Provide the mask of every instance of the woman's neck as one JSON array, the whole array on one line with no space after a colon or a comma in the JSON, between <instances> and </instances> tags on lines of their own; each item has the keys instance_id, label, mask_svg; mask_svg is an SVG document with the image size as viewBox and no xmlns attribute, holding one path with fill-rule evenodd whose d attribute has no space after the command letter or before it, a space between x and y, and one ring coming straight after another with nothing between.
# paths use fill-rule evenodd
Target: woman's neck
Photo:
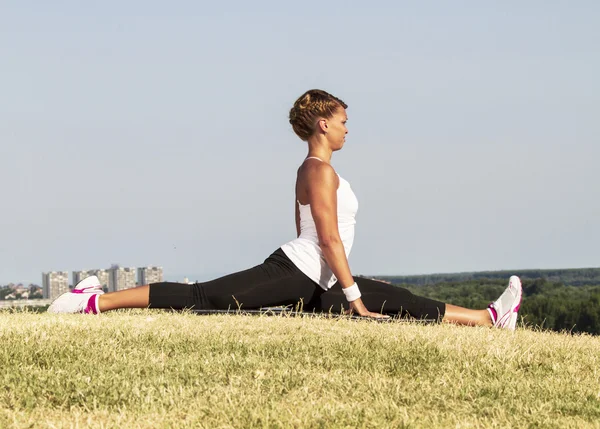
<instances>
[{"instance_id":1,"label":"woman's neck","mask_svg":"<svg viewBox=\"0 0 600 429\"><path fill-rule=\"evenodd\" d=\"M330 164L332 156L333 151L317 139L313 140L308 140L308 153L307 158L310 157L318 158L323 161Z\"/></svg>"}]
</instances>

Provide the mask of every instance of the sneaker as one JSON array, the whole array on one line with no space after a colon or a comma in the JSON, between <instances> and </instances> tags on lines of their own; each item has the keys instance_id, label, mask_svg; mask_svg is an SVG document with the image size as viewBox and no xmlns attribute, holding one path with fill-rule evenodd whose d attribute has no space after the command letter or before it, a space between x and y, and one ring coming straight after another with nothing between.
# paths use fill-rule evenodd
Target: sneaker
<instances>
[{"instance_id":1,"label":"sneaker","mask_svg":"<svg viewBox=\"0 0 600 429\"><path fill-rule=\"evenodd\" d=\"M519 310L522 297L522 290L520 278L516 276L511 276L509 280L508 286L501 296L494 302L489 305L488 310L491 316L494 327L505 328L503 329L516 330L517 314Z\"/></svg>"},{"instance_id":2,"label":"sneaker","mask_svg":"<svg viewBox=\"0 0 600 429\"><path fill-rule=\"evenodd\" d=\"M47 311L51 313L86 313L99 314L98 297L104 293L99 281L96 276L91 276L81 281L74 287L72 291L62 294L52 302Z\"/></svg>"}]
</instances>

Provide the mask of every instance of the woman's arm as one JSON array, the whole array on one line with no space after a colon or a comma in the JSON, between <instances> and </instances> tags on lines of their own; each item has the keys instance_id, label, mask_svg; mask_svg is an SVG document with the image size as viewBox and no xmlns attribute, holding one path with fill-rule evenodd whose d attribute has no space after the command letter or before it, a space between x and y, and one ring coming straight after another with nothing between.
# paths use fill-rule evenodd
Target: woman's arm
<instances>
[{"instance_id":1,"label":"woman's arm","mask_svg":"<svg viewBox=\"0 0 600 429\"><path fill-rule=\"evenodd\" d=\"M332 167L324 162L309 167L310 171L306 171L306 187L308 199L311 207L311 213L315 222L321 249L327 263L343 288L347 288L355 284L352 276L339 232L337 214L337 189L339 185L339 178ZM350 302L350 309L362 316L379 317L387 317L377 313L373 313L368 311L360 298Z\"/></svg>"}]
</instances>

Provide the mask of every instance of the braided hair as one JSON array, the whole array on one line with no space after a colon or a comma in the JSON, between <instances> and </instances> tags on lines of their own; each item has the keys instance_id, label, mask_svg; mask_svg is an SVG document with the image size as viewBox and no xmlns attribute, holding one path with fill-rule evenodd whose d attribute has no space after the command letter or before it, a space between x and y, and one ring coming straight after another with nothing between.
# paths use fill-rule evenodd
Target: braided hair
<instances>
[{"instance_id":1,"label":"braided hair","mask_svg":"<svg viewBox=\"0 0 600 429\"><path fill-rule=\"evenodd\" d=\"M322 90L313 89L308 91L298 98L290 111L289 117L289 121L294 131L301 140L306 141L315 133L318 120L322 118L328 119L332 117L337 109L341 107L345 109L348 106L342 100Z\"/></svg>"}]
</instances>

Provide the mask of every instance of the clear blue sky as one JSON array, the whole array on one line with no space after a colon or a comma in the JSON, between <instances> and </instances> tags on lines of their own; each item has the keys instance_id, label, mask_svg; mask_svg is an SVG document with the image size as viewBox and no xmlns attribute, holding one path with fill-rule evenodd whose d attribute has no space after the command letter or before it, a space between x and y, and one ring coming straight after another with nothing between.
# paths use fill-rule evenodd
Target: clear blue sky
<instances>
[{"instance_id":1,"label":"clear blue sky","mask_svg":"<svg viewBox=\"0 0 600 429\"><path fill-rule=\"evenodd\" d=\"M600 3L593 1L563 1L343 2L174 2L109 0L100 2L55 1L7 1L0 4L0 282L41 282L41 271L108 267L112 262L126 266L163 265L167 278L203 279L256 265L295 234L293 211L295 171L305 155L305 144L293 135L286 115L294 100L308 88L322 88L347 101L350 131L345 148L333 157L334 168L351 183L360 201L356 240L349 264L355 274L404 274L509 269L600 266L600 79Z\"/></svg>"}]
</instances>

